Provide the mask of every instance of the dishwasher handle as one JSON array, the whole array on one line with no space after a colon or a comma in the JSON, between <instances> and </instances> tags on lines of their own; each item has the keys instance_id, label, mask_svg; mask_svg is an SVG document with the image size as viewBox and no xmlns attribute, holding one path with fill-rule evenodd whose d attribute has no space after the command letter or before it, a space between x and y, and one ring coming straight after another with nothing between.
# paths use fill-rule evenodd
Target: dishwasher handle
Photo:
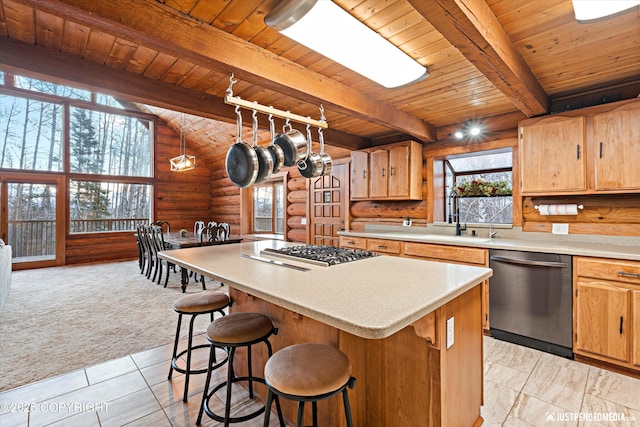
<instances>
[{"instance_id":1,"label":"dishwasher handle","mask_svg":"<svg viewBox=\"0 0 640 427\"><path fill-rule=\"evenodd\" d=\"M547 267L556 268L564 268L568 267L568 264L563 262L544 261L528 260L499 256L491 256L489 260L496 261L511 264L531 266Z\"/></svg>"}]
</instances>

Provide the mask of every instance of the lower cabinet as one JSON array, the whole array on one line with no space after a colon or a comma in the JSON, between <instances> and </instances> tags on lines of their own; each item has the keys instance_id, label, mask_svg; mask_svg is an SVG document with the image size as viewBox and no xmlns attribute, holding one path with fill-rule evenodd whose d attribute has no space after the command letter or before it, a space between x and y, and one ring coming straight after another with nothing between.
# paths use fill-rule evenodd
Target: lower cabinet
<instances>
[{"instance_id":1,"label":"lower cabinet","mask_svg":"<svg viewBox=\"0 0 640 427\"><path fill-rule=\"evenodd\" d=\"M640 262L580 257L574 257L574 353L638 370L640 369Z\"/></svg>"},{"instance_id":2,"label":"lower cabinet","mask_svg":"<svg viewBox=\"0 0 640 427\"><path fill-rule=\"evenodd\" d=\"M488 249L445 245L394 240L344 236L340 236L340 244L341 248L358 249L366 249L386 255L401 256L440 262L447 262L488 267ZM483 327L484 331L489 331L489 286L486 280L482 285L482 309Z\"/></svg>"}]
</instances>

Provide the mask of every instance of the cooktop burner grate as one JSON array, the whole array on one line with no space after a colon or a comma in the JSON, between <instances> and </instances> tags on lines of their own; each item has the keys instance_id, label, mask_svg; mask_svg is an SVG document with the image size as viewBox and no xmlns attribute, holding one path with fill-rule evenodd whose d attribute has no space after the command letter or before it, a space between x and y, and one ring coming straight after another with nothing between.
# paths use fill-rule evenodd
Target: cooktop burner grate
<instances>
[{"instance_id":1,"label":"cooktop burner grate","mask_svg":"<svg viewBox=\"0 0 640 427\"><path fill-rule=\"evenodd\" d=\"M261 251L261 255L268 255L306 262L317 265L326 266L330 266L373 257L380 255L370 250L347 249L326 245L299 245L277 249L267 248Z\"/></svg>"}]
</instances>

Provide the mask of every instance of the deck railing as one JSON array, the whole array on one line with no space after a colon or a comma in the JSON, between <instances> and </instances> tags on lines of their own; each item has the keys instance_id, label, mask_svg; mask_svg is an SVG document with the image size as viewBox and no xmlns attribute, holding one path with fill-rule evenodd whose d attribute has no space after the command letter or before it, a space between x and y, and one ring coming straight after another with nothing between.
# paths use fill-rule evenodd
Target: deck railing
<instances>
[{"instance_id":1,"label":"deck railing","mask_svg":"<svg viewBox=\"0 0 640 427\"><path fill-rule=\"evenodd\" d=\"M13 258L50 256L55 254L56 240L56 221L52 220L8 220L8 241L5 243L12 246ZM144 224L150 221L146 218L115 218L113 219L78 220L70 220L70 233L84 233L118 231L135 231L137 224Z\"/></svg>"}]
</instances>

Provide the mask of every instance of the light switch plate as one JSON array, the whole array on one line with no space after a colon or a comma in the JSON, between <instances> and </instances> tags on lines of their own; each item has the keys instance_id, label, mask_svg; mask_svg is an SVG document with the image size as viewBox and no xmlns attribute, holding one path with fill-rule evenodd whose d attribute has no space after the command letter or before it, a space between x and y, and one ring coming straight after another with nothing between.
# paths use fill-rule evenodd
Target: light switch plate
<instances>
[{"instance_id":1,"label":"light switch plate","mask_svg":"<svg viewBox=\"0 0 640 427\"><path fill-rule=\"evenodd\" d=\"M552 234L558 234L567 235L569 230L569 224L558 224L554 223L553 225L552 223Z\"/></svg>"},{"instance_id":2,"label":"light switch plate","mask_svg":"<svg viewBox=\"0 0 640 427\"><path fill-rule=\"evenodd\" d=\"M302 217L304 218L301 218L301 225L306 225L307 221L306 217Z\"/></svg>"},{"instance_id":3,"label":"light switch plate","mask_svg":"<svg viewBox=\"0 0 640 427\"><path fill-rule=\"evenodd\" d=\"M446 340L446 347L447 349L451 347L454 343L454 317L450 317L452 318L447 319L446 324L447 333Z\"/></svg>"}]
</instances>

